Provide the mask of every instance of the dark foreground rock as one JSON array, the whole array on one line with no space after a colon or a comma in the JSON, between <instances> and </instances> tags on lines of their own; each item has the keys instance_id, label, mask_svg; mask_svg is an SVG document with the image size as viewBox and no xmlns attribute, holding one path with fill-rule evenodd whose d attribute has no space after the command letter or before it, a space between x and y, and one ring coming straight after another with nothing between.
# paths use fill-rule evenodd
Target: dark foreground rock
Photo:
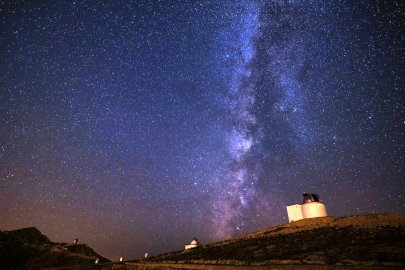
<instances>
[{"instance_id":1,"label":"dark foreground rock","mask_svg":"<svg viewBox=\"0 0 405 270\"><path fill-rule=\"evenodd\" d=\"M94 265L96 258L99 258L101 263L110 261L102 257L85 244L72 245L64 243L54 243L50 241L48 237L42 234L38 229L32 227L18 230L0 232L0 269L11 270L28 269L32 270L37 269L42 269L48 267L79 266Z\"/></svg>"}]
</instances>

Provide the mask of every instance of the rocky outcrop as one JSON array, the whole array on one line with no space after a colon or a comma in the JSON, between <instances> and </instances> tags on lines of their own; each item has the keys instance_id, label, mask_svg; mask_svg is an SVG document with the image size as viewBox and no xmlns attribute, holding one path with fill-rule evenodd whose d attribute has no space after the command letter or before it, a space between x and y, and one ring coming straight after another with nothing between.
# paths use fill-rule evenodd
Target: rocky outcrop
<instances>
[{"instance_id":1,"label":"rocky outcrop","mask_svg":"<svg viewBox=\"0 0 405 270\"><path fill-rule=\"evenodd\" d=\"M110 261L102 257L95 252L91 248L84 244L76 245L71 245L64 243L54 243L50 241L48 237L42 234L38 229L33 227L17 230L0 232L0 269L16 270L21 269L42 269L48 267L77 266L94 265L95 260L99 258L101 263Z\"/></svg>"},{"instance_id":2,"label":"rocky outcrop","mask_svg":"<svg viewBox=\"0 0 405 270\"><path fill-rule=\"evenodd\" d=\"M0 232L0 242L17 242L23 244L37 244L35 245L47 244L51 243L51 242L48 237L42 234L37 228L33 227L27 227L29 228L18 229L20 230L8 231Z\"/></svg>"}]
</instances>

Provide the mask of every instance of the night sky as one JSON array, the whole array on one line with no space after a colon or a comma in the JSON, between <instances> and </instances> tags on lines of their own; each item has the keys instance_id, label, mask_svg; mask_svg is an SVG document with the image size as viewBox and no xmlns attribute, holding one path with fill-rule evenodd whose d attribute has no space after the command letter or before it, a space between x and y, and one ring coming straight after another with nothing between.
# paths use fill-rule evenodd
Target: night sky
<instances>
[{"instance_id":1,"label":"night sky","mask_svg":"<svg viewBox=\"0 0 405 270\"><path fill-rule=\"evenodd\" d=\"M405 4L400 0L373 1L280 1L198 1L194 0L136 1L101 0L94 1L1 1L0 6L0 230L10 230L34 226L55 242L72 242L75 237L109 259L128 259L180 250L195 237L204 244L288 222L286 205L302 202L302 192L318 193L323 199L329 215L342 216L375 212L405 214Z\"/></svg>"}]
</instances>

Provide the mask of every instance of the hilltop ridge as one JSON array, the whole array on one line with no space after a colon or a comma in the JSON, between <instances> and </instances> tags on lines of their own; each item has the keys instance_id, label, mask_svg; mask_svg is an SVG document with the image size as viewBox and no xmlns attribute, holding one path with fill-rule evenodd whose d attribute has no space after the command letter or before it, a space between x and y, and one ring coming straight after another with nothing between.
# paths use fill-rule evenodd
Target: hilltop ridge
<instances>
[{"instance_id":1,"label":"hilltop ridge","mask_svg":"<svg viewBox=\"0 0 405 270\"><path fill-rule=\"evenodd\" d=\"M0 269L16 270L29 269L31 270L49 267L55 267L85 265L93 265L96 259L99 258L101 263L109 261L98 254L92 249L85 244L79 244L55 243L51 242L49 238L43 234L35 227L30 227L11 231L4 231L0 232Z\"/></svg>"},{"instance_id":2,"label":"hilltop ridge","mask_svg":"<svg viewBox=\"0 0 405 270\"><path fill-rule=\"evenodd\" d=\"M355 269L404 269L405 263L405 217L388 214L371 214L366 215L335 218L330 216L326 217L301 220L273 227L256 232L190 249L167 253L148 258L119 262L110 262L100 256L100 264L95 265L94 260L98 254L86 245L73 245L53 243L35 228L28 228L21 230L0 233L0 269L15 269L102 270L116 269L157 270L189 269L234 270L257 270L294 269L315 270L328 269L332 270ZM32 245L26 244L21 248L28 247L29 256L20 265L4 268L4 255L26 254L7 249L10 239L17 239L18 244L31 241ZM11 260L20 260L15 255Z\"/></svg>"},{"instance_id":3,"label":"hilltop ridge","mask_svg":"<svg viewBox=\"0 0 405 270\"><path fill-rule=\"evenodd\" d=\"M51 243L50 239L39 231L37 228L33 227L29 227L20 229L17 230L0 232L0 242L10 242L12 241L17 242L23 244L36 244L38 245L43 244L47 244Z\"/></svg>"},{"instance_id":4,"label":"hilltop ridge","mask_svg":"<svg viewBox=\"0 0 405 270\"><path fill-rule=\"evenodd\" d=\"M143 259L142 262L167 263L192 263L215 264L246 265L310 264L317 265L382 265L405 266L405 218L394 215L364 215L348 217L336 218L330 217L306 219L270 228L246 235L217 242L193 249L164 254L147 259Z\"/></svg>"}]
</instances>

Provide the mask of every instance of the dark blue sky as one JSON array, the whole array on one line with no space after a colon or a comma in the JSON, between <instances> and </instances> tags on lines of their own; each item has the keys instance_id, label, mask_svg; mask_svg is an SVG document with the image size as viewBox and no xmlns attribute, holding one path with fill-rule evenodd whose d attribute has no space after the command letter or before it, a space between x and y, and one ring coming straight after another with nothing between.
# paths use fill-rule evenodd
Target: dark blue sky
<instances>
[{"instance_id":1,"label":"dark blue sky","mask_svg":"<svg viewBox=\"0 0 405 270\"><path fill-rule=\"evenodd\" d=\"M387 212L405 215L405 115L404 111L405 43L404 23L405 7L400 1L298 1L246 1L14 1L0 5L0 229L5 231L34 225L56 242L71 242L75 237L110 259L140 257L146 252L152 255L181 249L194 237L207 243L288 222L285 205L300 202L303 191L322 195L329 215L338 216L375 212Z\"/></svg>"}]
</instances>

